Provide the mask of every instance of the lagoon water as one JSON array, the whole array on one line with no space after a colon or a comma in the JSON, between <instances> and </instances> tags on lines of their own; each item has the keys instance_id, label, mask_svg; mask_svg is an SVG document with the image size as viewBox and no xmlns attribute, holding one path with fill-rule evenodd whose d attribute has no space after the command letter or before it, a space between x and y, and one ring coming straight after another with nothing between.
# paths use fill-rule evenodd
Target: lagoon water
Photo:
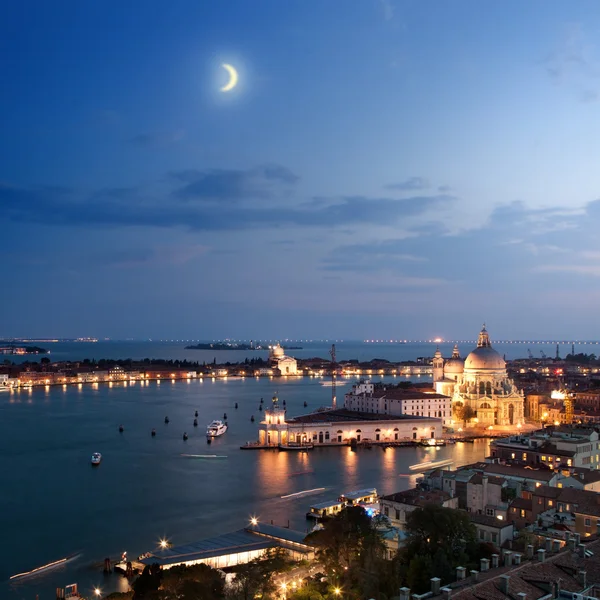
<instances>
[{"instance_id":1,"label":"lagoon water","mask_svg":"<svg viewBox=\"0 0 600 600\"><path fill-rule=\"evenodd\" d=\"M163 536L176 545L244 527L251 515L302 530L308 528L304 516L311 503L337 497L341 492L372 486L387 494L414 486L416 476L408 470L414 463L452 458L457 465L473 462L487 455L488 443L462 444L436 449L408 448L360 450L352 453L349 448L324 448L302 455L273 451L247 451L238 449L247 441L256 439L261 414L258 409L261 396L267 405L275 392L294 416L330 403L331 389L318 379L239 379L75 386L5 392L0 395L0 530L2 534L0 569L0 599L53 600L55 587L77 582L84 593L97 585L107 592L126 588L126 581L118 575L103 576L100 565L104 557L116 558L125 550L133 557L153 548ZM211 362L215 352L181 350L181 345L105 344L74 344L75 348L53 346L52 360L110 357L194 358ZM340 358L384 358L400 360L432 355L433 345L379 345L338 345ZM8 577L75 553L80 556L62 567L9 584ZM228 414L229 431L208 447L204 434L207 423ZM298 356L326 356L327 344L289 353ZM321 487L327 488L316 495L280 498L288 494ZM181 456L185 454L222 454L224 459L195 459ZM89 456L96 450L104 454L101 466L92 468ZM247 353L228 353L218 360L242 361ZM199 412L199 427L193 428L194 410ZM352 383L347 380L338 393L338 399ZM182 439L184 430L190 435L186 443ZM152 427L158 431L155 439L150 434Z\"/></svg>"},{"instance_id":2,"label":"lagoon water","mask_svg":"<svg viewBox=\"0 0 600 600\"><path fill-rule=\"evenodd\" d=\"M256 439L261 396L267 401L276 393L292 415L329 403L331 390L316 379L258 380L251 378L245 380L173 382L78 386L3 393L0 403L0 514L3 543L0 570L0 598L52 600L55 587L78 581L84 591L98 584L104 591L122 589L126 581L116 574L105 579L98 565L105 556L117 557L125 550L133 557L154 548L162 536L178 544L244 527L250 515L306 531L305 513L312 502L334 498L342 492L373 485L386 494L413 486L416 478L407 468L412 464L452 457L457 465L483 458L487 451L487 443L463 444L439 449L409 448L360 450L352 453L349 448L325 448L301 455L275 451L243 451L238 448L247 441ZM9 585L8 577L77 552L81 556L63 567ZM229 431L208 447L204 434L207 422L228 414ZM319 494L282 499L287 494L322 487L327 489ZM181 454L223 454L227 459L192 459ZM103 452L103 463L95 469L89 462L93 451ZM199 410L199 428L193 428L194 411ZM185 430L190 436L185 443L181 437ZM158 431L154 439L150 434L152 427ZM164 425L164 416L168 415L171 423Z\"/></svg>"}]
</instances>

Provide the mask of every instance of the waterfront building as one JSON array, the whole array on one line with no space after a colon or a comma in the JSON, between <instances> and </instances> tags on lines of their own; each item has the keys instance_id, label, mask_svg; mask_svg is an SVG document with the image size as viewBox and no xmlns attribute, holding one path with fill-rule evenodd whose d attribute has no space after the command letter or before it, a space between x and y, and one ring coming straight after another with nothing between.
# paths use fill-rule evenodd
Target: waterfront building
<instances>
[{"instance_id":1,"label":"waterfront building","mask_svg":"<svg viewBox=\"0 0 600 600\"><path fill-rule=\"evenodd\" d=\"M351 391L344 396L344 408L351 411L368 412L397 416L406 415L440 418L444 426L452 425L452 401L451 397L423 389L404 389L392 385L376 384L366 380L353 385Z\"/></svg>"},{"instance_id":2,"label":"waterfront building","mask_svg":"<svg viewBox=\"0 0 600 600\"><path fill-rule=\"evenodd\" d=\"M277 344L269 349L269 360L273 368L277 371L279 375L297 375L297 363L296 359L285 355L284 349L278 344Z\"/></svg>"},{"instance_id":3,"label":"waterfront building","mask_svg":"<svg viewBox=\"0 0 600 600\"><path fill-rule=\"evenodd\" d=\"M291 418L286 417L286 409L280 406L277 397L274 397L271 407L264 411L264 418L259 427L258 445L272 447L302 444L325 445L348 445L354 440L358 442L390 443L408 440L415 441L440 438L442 434L442 418L419 417L404 415L392 415L343 409L327 409Z\"/></svg>"},{"instance_id":4,"label":"waterfront building","mask_svg":"<svg viewBox=\"0 0 600 600\"><path fill-rule=\"evenodd\" d=\"M404 532L406 525L408 515L415 510L431 504L448 508L458 508L458 498L454 497L447 493L440 490L431 490L427 491L415 488L389 495L381 496L379 499L381 514L388 518L392 527Z\"/></svg>"},{"instance_id":5,"label":"waterfront building","mask_svg":"<svg viewBox=\"0 0 600 600\"><path fill-rule=\"evenodd\" d=\"M304 542L306 533L257 522L235 532L225 534L212 538L174 547L168 546L152 552L145 553L140 559L142 566L157 564L166 569L181 565L188 566L204 564L216 569L221 569L247 563L253 560L262 558L267 550L274 548L281 548L285 550L291 559L297 561L314 559L314 548Z\"/></svg>"},{"instance_id":6,"label":"waterfront building","mask_svg":"<svg viewBox=\"0 0 600 600\"><path fill-rule=\"evenodd\" d=\"M507 375L506 362L498 352L492 348L488 332L484 326L479 334L477 346L463 362L456 346L450 359L444 360L439 349L435 353L433 364L434 385L437 393L451 396L453 405L458 402L471 408L479 425L490 428L498 427L513 431L524 424L524 395Z\"/></svg>"},{"instance_id":7,"label":"waterfront building","mask_svg":"<svg viewBox=\"0 0 600 600\"><path fill-rule=\"evenodd\" d=\"M517 461L525 465L545 465L550 468L567 467L582 467L594 469L600 468L600 444L598 432L591 428L567 426L553 428L547 427L527 435L523 434L495 440L491 443L491 457L507 461Z\"/></svg>"}]
</instances>

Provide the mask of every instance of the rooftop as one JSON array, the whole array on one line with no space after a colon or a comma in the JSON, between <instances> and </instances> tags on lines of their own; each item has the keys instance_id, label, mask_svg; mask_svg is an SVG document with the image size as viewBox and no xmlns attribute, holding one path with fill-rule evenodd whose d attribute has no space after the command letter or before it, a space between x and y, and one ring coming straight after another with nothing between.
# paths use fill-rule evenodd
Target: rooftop
<instances>
[{"instance_id":1,"label":"rooftop","mask_svg":"<svg viewBox=\"0 0 600 600\"><path fill-rule=\"evenodd\" d=\"M357 411L353 411L345 409L336 409L316 412L289 418L285 421L290 424L297 423L301 423L311 424L315 423L348 422L381 421L391 422L410 421L435 422L437 419L426 417L419 417L408 415L390 415Z\"/></svg>"},{"instance_id":2,"label":"rooftop","mask_svg":"<svg viewBox=\"0 0 600 600\"><path fill-rule=\"evenodd\" d=\"M410 489L405 491L399 492L393 494L380 497L380 500L385 500L415 506L423 506L431 504L441 505L452 497L448 493L438 490L424 491L417 489Z\"/></svg>"},{"instance_id":3,"label":"rooftop","mask_svg":"<svg viewBox=\"0 0 600 600\"><path fill-rule=\"evenodd\" d=\"M513 527L513 524L504 520L499 519L495 517L481 514L473 513L469 513L469 518L473 523L490 527L501 529L508 527Z\"/></svg>"},{"instance_id":4,"label":"rooftop","mask_svg":"<svg viewBox=\"0 0 600 600\"><path fill-rule=\"evenodd\" d=\"M147 565L156 563L162 566L174 565L190 561L194 561L226 555L278 547L289 547L289 545L300 544L308 547L304 542L306 534L301 532L266 524L259 523L258 525L206 539L178 546L161 549L151 553L148 557L140 561Z\"/></svg>"}]
</instances>

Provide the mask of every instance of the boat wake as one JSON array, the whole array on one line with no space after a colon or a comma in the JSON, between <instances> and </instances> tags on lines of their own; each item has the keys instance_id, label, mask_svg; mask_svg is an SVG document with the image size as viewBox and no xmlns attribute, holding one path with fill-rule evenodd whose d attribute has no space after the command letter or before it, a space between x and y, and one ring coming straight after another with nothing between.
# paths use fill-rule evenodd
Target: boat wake
<instances>
[{"instance_id":1,"label":"boat wake","mask_svg":"<svg viewBox=\"0 0 600 600\"><path fill-rule=\"evenodd\" d=\"M284 495L279 498L284 499L295 497L303 496L320 493L321 492L326 490L325 486L320 488L316 488L302 491L285 495Z\"/></svg>"},{"instance_id":2,"label":"boat wake","mask_svg":"<svg viewBox=\"0 0 600 600\"><path fill-rule=\"evenodd\" d=\"M25 572L16 574L9 577L9 580L15 580L22 579L35 576L64 565L67 563L75 560L81 556L81 553L76 553L71 555L49 563L45 565L35 568L30 571Z\"/></svg>"},{"instance_id":3,"label":"boat wake","mask_svg":"<svg viewBox=\"0 0 600 600\"><path fill-rule=\"evenodd\" d=\"M181 454L182 457L191 458L206 458L211 459L209 458L214 458L218 459L219 458L223 458L221 459L227 458L227 456L221 455L211 455L191 454Z\"/></svg>"},{"instance_id":4,"label":"boat wake","mask_svg":"<svg viewBox=\"0 0 600 600\"><path fill-rule=\"evenodd\" d=\"M447 460L433 461L412 465L408 468L413 471L423 471L453 464L454 460L449 459Z\"/></svg>"}]
</instances>

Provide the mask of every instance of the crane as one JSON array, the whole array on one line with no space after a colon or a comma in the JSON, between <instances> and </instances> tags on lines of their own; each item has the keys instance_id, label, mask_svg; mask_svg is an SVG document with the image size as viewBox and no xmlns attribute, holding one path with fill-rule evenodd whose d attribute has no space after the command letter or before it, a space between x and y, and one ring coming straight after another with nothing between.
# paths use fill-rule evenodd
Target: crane
<instances>
[{"instance_id":1,"label":"crane","mask_svg":"<svg viewBox=\"0 0 600 600\"><path fill-rule=\"evenodd\" d=\"M543 359L546 359L547 357L544 351L542 350L540 350L541 355Z\"/></svg>"},{"instance_id":2,"label":"crane","mask_svg":"<svg viewBox=\"0 0 600 600\"><path fill-rule=\"evenodd\" d=\"M532 350L528 348L527 350L529 358L529 359L533 359L534 358L532 352L530 351Z\"/></svg>"},{"instance_id":3,"label":"crane","mask_svg":"<svg viewBox=\"0 0 600 600\"><path fill-rule=\"evenodd\" d=\"M336 353L335 345L333 343L330 351L331 361L332 395L332 409L336 410L336 378L337 374Z\"/></svg>"}]
</instances>

